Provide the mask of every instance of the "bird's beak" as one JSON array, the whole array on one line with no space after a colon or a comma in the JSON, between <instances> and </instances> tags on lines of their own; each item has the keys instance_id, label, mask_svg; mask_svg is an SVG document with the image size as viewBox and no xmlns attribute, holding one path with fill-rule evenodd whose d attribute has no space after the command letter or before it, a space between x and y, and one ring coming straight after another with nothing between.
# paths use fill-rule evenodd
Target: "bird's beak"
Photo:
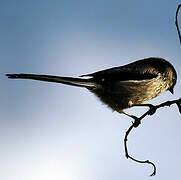
<instances>
[{"instance_id":1,"label":"bird's beak","mask_svg":"<svg viewBox=\"0 0 181 180\"><path fill-rule=\"evenodd\" d=\"M169 90L173 95L174 93L173 87L172 86Z\"/></svg>"}]
</instances>

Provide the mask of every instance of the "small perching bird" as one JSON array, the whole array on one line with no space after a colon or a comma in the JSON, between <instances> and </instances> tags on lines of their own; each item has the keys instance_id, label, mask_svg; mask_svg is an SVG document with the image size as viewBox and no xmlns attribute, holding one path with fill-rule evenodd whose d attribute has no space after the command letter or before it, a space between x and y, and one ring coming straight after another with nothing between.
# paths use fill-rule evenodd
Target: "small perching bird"
<instances>
[{"instance_id":1,"label":"small perching bird","mask_svg":"<svg viewBox=\"0 0 181 180\"><path fill-rule=\"evenodd\" d=\"M169 62L164 59L155 57L152 57L140 60L139 60L129 64L104 70L93 73L80 76L82 78L65 77L47 75L29 74L7 74L8 78L19 79L28 79L44 81L60 83L87 88L91 92L95 94L102 102L106 104L115 111L123 114L123 110L128 108L134 105L138 105L150 100L159 95L163 92L168 90L172 93L177 80L177 74L174 68ZM83 78L84 77L91 77L89 78Z\"/></svg>"}]
</instances>

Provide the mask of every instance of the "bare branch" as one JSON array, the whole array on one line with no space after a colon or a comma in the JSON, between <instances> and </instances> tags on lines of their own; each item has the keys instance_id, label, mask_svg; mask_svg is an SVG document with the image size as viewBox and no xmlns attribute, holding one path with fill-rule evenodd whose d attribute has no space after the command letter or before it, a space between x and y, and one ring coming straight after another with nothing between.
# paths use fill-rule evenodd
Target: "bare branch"
<instances>
[{"instance_id":1,"label":"bare branch","mask_svg":"<svg viewBox=\"0 0 181 180\"><path fill-rule=\"evenodd\" d=\"M127 146L128 136L131 131L133 128L134 127L135 127L134 123L133 123L126 132L126 134L124 140L125 154L126 158L128 158L138 163L144 163L151 164L152 165L154 169L153 168L153 173L149 175L152 176L156 175L156 167L154 163L148 160L138 160L129 155Z\"/></svg>"},{"instance_id":2,"label":"bare branch","mask_svg":"<svg viewBox=\"0 0 181 180\"><path fill-rule=\"evenodd\" d=\"M181 45L181 34L179 29L178 20L178 16L179 10L181 6L181 4L179 5L178 6L176 11L175 22L175 23L178 34L180 42Z\"/></svg>"},{"instance_id":3,"label":"bare branch","mask_svg":"<svg viewBox=\"0 0 181 180\"><path fill-rule=\"evenodd\" d=\"M126 158L128 158L138 163L144 163L151 164L153 167L153 173L149 176L153 176L156 175L156 167L154 163L148 160L138 160L129 155L127 146L128 136L129 135L133 128L137 128L141 123L141 122L145 116L150 115L154 115L152 114L156 113L157 109L158 109L165 106L171 106L172 104L176 104L178 107L180 114L181 112L181 98L178 98L180 99L169 101L167 101L158 105L147 104L143 104L133 105L136 106L145 106L149 107L149 110L145 112L142 116L138 117L130 115L130 117L134 119L134 121L131 126L130 126L126 132L124 140L125 154Z\"/></svg>"},{"instance_id":4,"label":"bare branch","mask_svg":"<svg viewBox=\"0 0 181 180\"><path fill-rule=\"evenodd\" d=\"M176 103L180 113L181 113L181 102L178 102Z\"/></svg>"}]
</instances>

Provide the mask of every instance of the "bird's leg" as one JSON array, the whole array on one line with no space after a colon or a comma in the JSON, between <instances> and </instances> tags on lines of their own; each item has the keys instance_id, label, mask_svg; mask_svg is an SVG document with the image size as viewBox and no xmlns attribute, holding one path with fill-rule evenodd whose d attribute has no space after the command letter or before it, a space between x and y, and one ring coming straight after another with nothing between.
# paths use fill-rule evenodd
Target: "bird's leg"
<instances>
[{"instance_id":1,"label":"bird's leg","mask_svg":"<svg viewBox=\"0 0 181 180\"><path fill-rule=\"evenodd\" d=\"M131 107L136 106L140 106L144 107L142 106L149 107L148 114L148 115L152 115L156 112L157 108L157 106L150 104L135 104Z\"/></svg>"},{"instance_id":2,"label":"bird's leg","mask_svg":"<svg viewBox=\"0 0 181 180\"><path fill-rule=\"evenodd\" d=\"M125 115L134 119L138 118L137 117L133 115L131 115L123 111L121 113L125 114Z\"/></svg>"},{"instance_id":3,"label":"bird's leg","mask_svg":"<svg viewBox=\"0 0 181 180\"><path fill-rule=\"evenodd\" d=\"M135 120L133 121L135 122L132 122L134 127L138 127L141 123L140 118L136 117L137 116L131 115L129 114L124 112L123 110L122 113L129 117L130 117Z\"/></svg>"},{"instance_id":4,"label":"bird's leg","mask_svg":"<svg viewBox=\"0 0 181 180\"><path fill-rule=\"evenodd\" d=\"M144 113L143 115L138 118L137 116L131 115L123 111L120 111L120 113L122 113L129 117L132 117L130 118L134 119L133 125L134 127L138 127L141 123L141 120L147 115L153 115L156 111L158 108L158 106L150 104L135 104L130 107L132 107L136 106L149 107L149 110Z\"/></svg>"}]
</instances>

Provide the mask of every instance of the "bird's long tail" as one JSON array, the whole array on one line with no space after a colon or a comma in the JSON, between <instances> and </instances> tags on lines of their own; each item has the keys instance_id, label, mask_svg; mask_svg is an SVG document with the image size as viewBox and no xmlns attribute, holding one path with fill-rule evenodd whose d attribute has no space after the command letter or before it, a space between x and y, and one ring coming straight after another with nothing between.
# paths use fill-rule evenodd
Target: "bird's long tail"
<instances>
[{"instance_id":1,"label":"bird's long tail","mask_svg":"<svg viewBox=\"0 0 181 180\"><path fill-rule=\"evenodd\" d=\"M50 82L61 83L69 85L83 87L90 88L94 88L96 87L96 83L95 83L90 79L73 78L71 77L64 77L48 75L29 74L5 74L9 77L7 78L16 79L28 79L44 81Z\"/></svg>"}]
</instances>

